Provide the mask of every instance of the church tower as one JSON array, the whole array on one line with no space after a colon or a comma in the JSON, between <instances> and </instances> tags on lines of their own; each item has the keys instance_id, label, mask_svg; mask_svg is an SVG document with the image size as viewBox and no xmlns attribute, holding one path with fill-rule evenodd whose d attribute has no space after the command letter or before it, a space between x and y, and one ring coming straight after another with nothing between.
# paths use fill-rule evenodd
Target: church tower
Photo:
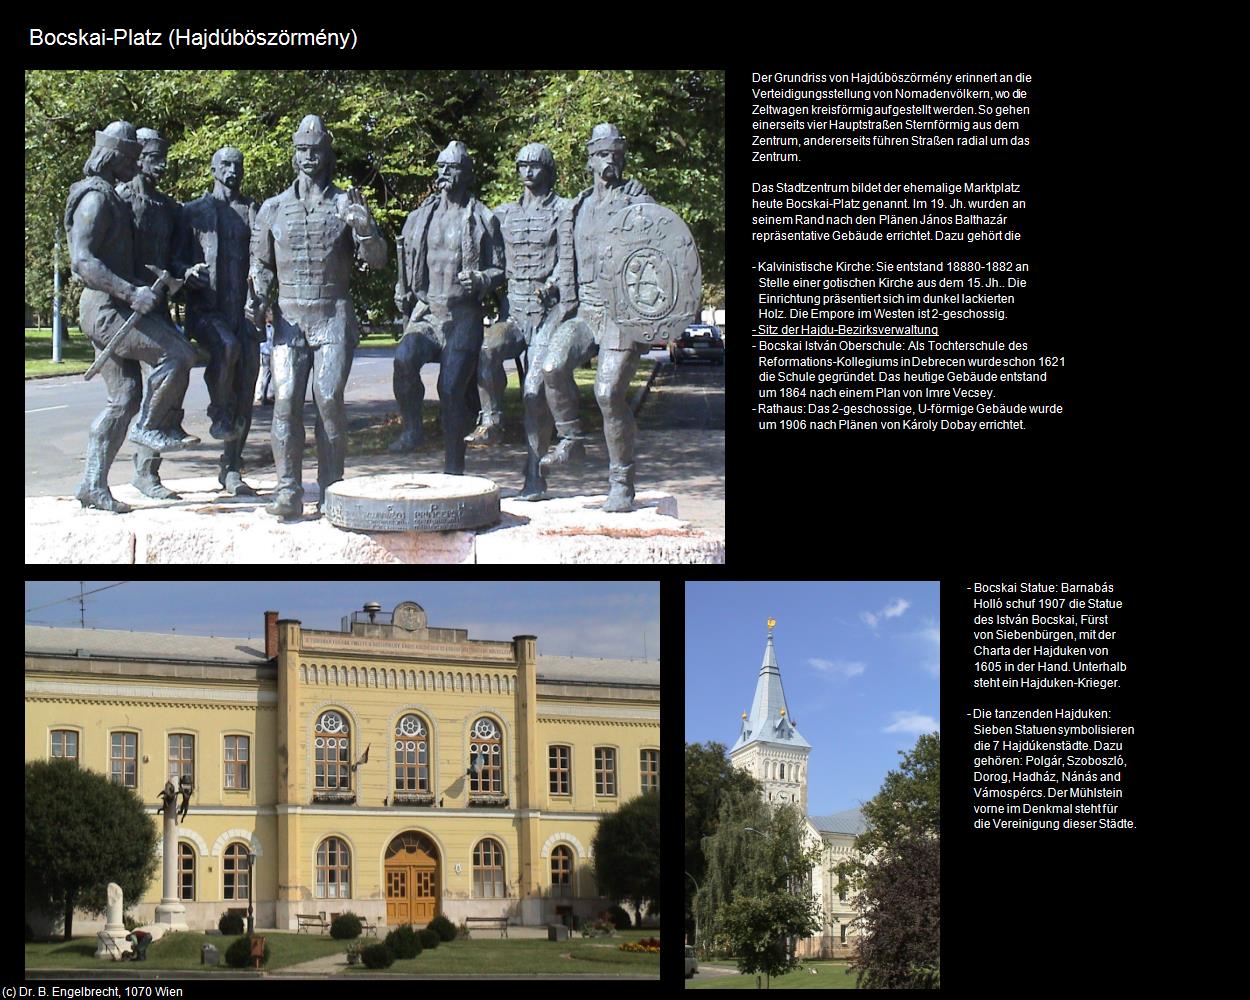
<instances>
[{"instance_id":1,"label":"church tower","mask_svg":"<svg viewBox=\"0 0 1250 1000\"><path fill-rule=\"evenodd\" d=\"M807 761L812 747L798 732L796 722L786 703L774 647L773 632L776 620L769 618L767 643L750 712L742 714L740 734L730 751L731 763L756 777L763 786L766 800L775 803L796 802L805 817L807 813Z\"/></svg>"}]
</instances>

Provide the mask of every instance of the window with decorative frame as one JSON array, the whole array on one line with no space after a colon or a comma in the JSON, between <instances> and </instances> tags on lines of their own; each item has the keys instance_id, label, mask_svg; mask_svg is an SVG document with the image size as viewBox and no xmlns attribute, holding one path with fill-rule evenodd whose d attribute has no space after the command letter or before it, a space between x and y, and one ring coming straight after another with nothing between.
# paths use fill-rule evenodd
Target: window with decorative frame
<instances>
[{"instance_id":1,"label":"window with decorative frame","mask_svg":"<svg viewBox=\"0 0 1250 1000\"><path fill-rule=\"evenodd\" d=\"M249 895L249 879L250 875L248 863L249 846L239 842L234 842L227 845L222 861L224 898L228 900L246 900Z\"/></svg>"},{"instance_id":2,"label":"window with decorative frame","mask_svg":"<svg viewBox=\"0 0 1250 1000\"><path fill-rule=\"evenodd\" d=\"M563 745L551 745L549 749L549 790L552 795L571 795L570 763L571 757L571 747Z\"/></svg>"},{"instance_id":3,"label":"window with decorative frame","mask_svg":"<svg viewBox=\"0 0 1250 1000\"><path fill-rule=\"evenodd\" d=\"M470 793L493 795L502 794L502 734L497 724L491 718L483 717L475 721L471 730L471 740L469 748Z\"/></svg>"},{"instance_id":4,"label":"window with decorative frame","mask_svg":"<svg viewBox=\"0 0 1250 1000\"><path fill-rule=\"evenodd\" d=\"M74 730L51 730L51 759L68 759L77 764L79 759L79 751L78 747L79 733Z\"/></svg>"},{"instance_id":5,"label":"window with decorative frame","mask_svg":"<svg viewBox=\"0 0 1250 1000\"><path fill-rule=\"evenodd\" d=\"M194 736L187 734L168 734L167 778L178 788L180 779L185 776L188 782L194 782Z\"/></svg>"},{"instance_id":6,"label":"window with decorative frame","mask_svg":"<svg viewBox=\"0 0 1250 1000\"><path fill-rule=\"evenodd\" d=\"M195 897L195 852L193 847L185 842L178 842L178 872L179 900L194 901Z\"/></svg>"},{"instance_id":7,"label":"window with decorative frame","mask_svg":"<svg viewBox=\"0 0 1250 1000\"><path fill-rule=\"evenodd\" d=\"M350 727L344 716L338 711L326 711L318 718L315 729L314 742L315 788L319 791L351 791Z\"/></svg>"},{"instance_id":8,"label":"window with decorative frame","mask_svg":"<svg viewBox=\"0 0 1250 1000\"><path fill-rule=\"evenodd\" d=\"M659 750L653 749L643 749L640 753L640 783L642 792L659 791Z\"/></svg>"},{"instance_id":9,"label":"window with decorative frame","mask_svg":"<svg viewBox=\"0 0 1250 1000\"><path fill-rule=\"evenodd\" d=\"M224 766L223 770L225 789L246 789L250 787L250 737L239 735L227 735L224 739Z\"/></svg>"},{"instance_id":10,"label":"window with decorative frame","mask_svg":"<svg viewBox=\"0 0 1250 1000\"><path fill-rule=\"evenodd\" d=\"M317 849L316 860L316 881L315 892L316 898L341 899L350 897L351 868L350 863L350 852L345 842L338 838L331 837L321 842Z\"/></svg>"},{"instance_id":11,"label":"window with decorative frame","mask_svg":"<svg viewBox=\"0 0 1250 1000\"><path fill-rule=\"evenodd\" d=\"M394 736L395 766L394 792L402 794L427 794L430 788L429 767L430 748L429 735L424 720L413 712L400 718L396 725Z\"/></svg>"},{"instance_id":12,"label":"window with decorative frame","mask_svg":"<svg viewBox=\"0 0 1250 1000\"><path fill-rule=\"evenodd\" d=\"M475 845L472 858L473 868L473 897L478 898L502 898L506 896L506 888L503 851L501 845L493 839L484 839Z\"/></svg>"},{"instance_id":13,"label":"window with decorative frame","mask_svg":"<svg viewBox=\"0 0 1250 1000\"><path fill-rule=\"evenodd\" d=\"M594 747L595 769L595 795L616 795L616 752L614 747Z\"/></svg>"},{"instance_id":14,"label":"window with decorative frame","mask_svg":"<svg viewBox=\"0 0 1250 1000\"><path fill-rule=\"evenodd\" d=\"M573 893L572 875L573 871L573 851L565 845L558 845L551 850L551 887L550 896L555 897L571 897Z\"/></svg>"},{"instance_id":15,"label":"window with decorative frame","mask_svg":"<svg viewBox=\"0 0 1250 1000\"><path fill-rule=\"evenodd\" d=\"M112 732L110 736L110 779L115 783L132 788L137 788L137 733L129 732Z\"/></svg>"}]
</instances>

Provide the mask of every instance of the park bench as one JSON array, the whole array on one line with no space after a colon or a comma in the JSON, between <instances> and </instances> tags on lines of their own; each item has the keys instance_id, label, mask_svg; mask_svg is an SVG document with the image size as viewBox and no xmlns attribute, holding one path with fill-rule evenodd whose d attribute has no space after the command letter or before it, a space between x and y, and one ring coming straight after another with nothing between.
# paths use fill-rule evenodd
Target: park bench
<instances>
[{"instance_id":1,"label":"park bench","mask_svg":"<svg viewBox=\"0 0 1250 1000\"><path fill-rule=\"evenodd\" d=\"M508 917L475 917L471 916L464 919L467 927L472 930L475 925L483 927L487 929L496 929L502 931L502 937L507 938Z\"/></svg>"},{"instance_id":2,"label":"park bench","mask_svg":"<svg viewBox=\"0 0 1250 1000\"><path fill-rule=\"evenodd\" d=\"M297 933L310 928L319 928L323 934L329 929L329 923L326 918L325 912L313 914L297 914Z\"/></svg>"},{"instance_id":3,"label":"park bench","mask_svg":"<svg viewBox=\"0 0 1250 1000\"><path fill-rule=\"evenodd\" d=\"M367 918L361 917L362 936L369 936L376 937L377 933L378 925L377 921L370 922Z\"/></svg>"}]
</instances>

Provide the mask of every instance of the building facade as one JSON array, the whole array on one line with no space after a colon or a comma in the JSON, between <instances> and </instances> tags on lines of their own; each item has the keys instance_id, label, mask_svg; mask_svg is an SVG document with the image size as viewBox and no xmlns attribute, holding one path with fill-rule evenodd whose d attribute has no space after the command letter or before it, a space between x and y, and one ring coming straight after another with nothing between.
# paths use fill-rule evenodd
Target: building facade
<instances>
[{"instance_id":1,"label":"building facade","mask_svg":"<svg viewBox=\"0 0 1250 1000\"><path fill-rule=\"evenodd\" d=\"M798 731L797 724L786 701L770 626L750 712L741 715L739 735L730 750L730 763L754 776L761 783L766 800L779 805L792 803L798 806L806 818L807 843L821 846L820 862L812 871L812 892L821 905L822 927L818 934L797 943L796 953L802 958L846 957L853 947L855 912L851 905L847 888L836 872L836 866L852 855L855 837L867 828L859 808L824 816L808 816L807 795L808 759L813 747Z\"/></svg>"},{"instance_id":2,"label":"building facade","mask_svg":"<svg viewBox=\"0 0 1250 1000\"><path fill-rule=\"evenodd\" d=\"M659 663L539 656L535 635L500 641L471 640L464 629L430 627L419 604L404 601L388 615L371 605L344 618L340 631L318 631L266 611L264 641L27 626L25 667L26 759L67 756L136 790L155 814L162 785L185 775L195 783L188 813L177 829L179 893L191 928L213 927L225 910L246 908L250 889L258 926L296 929L298 914L351 912L386 924L425 923L441 912L457 923L470 916L506 917L513 923L538 924L594 915L606 907L591 872L591 847L599 818L659 784ZM141 923L151 920L162 891L159 874L143 899L125 906Z\"/></svg>"}]
</instances>

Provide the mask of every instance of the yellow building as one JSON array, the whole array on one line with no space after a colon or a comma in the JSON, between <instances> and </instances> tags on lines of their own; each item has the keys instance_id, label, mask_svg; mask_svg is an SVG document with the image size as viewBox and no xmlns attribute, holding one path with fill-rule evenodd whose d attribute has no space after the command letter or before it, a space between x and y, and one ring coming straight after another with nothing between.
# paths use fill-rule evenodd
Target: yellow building
<instances>
[{"instance_id":1,"label":"yellow building","mask_svg":"<svg viewBox=\"0 0 1250 1000\"><path fill-rule=\"evenodd\" d=\"M468 917L504 917L521 925L557 922L566 915L592 916L607 907L589 869L597 820L659 782L659 663L539 656L534 635L499 641L471 640L463 629L429 627L422 607L407 601L385 615L374 605L345 617L340 631L318 631L266 611L264 641L27 626L25 662L26 760L64 755L137 790L154 814L165 782L186 775L195 783L188 814L177 828L178 887L190 928L214 927L224 910L247 908L249 869L258 926L296 929L298 915L350 911L385 924L425 923L439 912L458 923ZM125 905L141 923L151 921L163 892L159 874L143 899Z\"/></svg>"}]
</instances>

